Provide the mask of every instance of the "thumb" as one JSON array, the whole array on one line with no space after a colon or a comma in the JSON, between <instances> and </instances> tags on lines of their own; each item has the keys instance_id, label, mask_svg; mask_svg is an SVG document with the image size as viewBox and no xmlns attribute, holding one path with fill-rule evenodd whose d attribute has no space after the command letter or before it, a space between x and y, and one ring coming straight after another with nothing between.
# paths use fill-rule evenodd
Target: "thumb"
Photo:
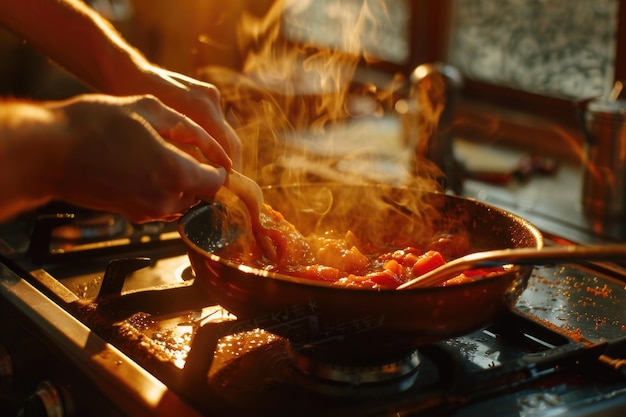
<instances>
[{"instance_id":1,"label":"thumb","mask_svg":"<svg viewBox=\"0 0 626 417\"><path fill-rule=\"evenodd\" d=\"M227 176L227 170L223 167L216 167L205 164L195 163L193 171L187 178L191 181L187 184L186 194L194 195L201 200L205 200L212 199L214 196L225 183Z\"/></svg>"}]
</instances>

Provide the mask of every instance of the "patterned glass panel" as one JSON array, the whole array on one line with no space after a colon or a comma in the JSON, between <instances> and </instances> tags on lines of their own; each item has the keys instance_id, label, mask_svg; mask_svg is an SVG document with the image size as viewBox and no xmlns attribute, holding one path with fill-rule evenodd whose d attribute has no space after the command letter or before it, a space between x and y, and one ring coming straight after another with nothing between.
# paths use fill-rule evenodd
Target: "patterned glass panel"
<instances>
[{"instance_id":1,"label":"patterned glass panel","mask_svg":"<svg viewBox=\"0 0 626 417\"><path fill-rule=\"evenodd\" d=\"M369 56L399 64L406 63L409 57L408 29L410 14L408 0L286 0L283 18L284 37L291 40L311 43L315 45L328 47L357 55Z\"/></svg>"},{"instance_id":2,"label":"patterned glass panel","mask_svg":"<svg viewBox=\"0 0 626 417\"><path fill-rule=\"evenodd\" d=\"M449 56L448 61L463 71L468 78L489 82L544 95L581 98L606 94L611 90L613 83L617 25L618 0L455 0Z\"/></svg>"}]
</instances>

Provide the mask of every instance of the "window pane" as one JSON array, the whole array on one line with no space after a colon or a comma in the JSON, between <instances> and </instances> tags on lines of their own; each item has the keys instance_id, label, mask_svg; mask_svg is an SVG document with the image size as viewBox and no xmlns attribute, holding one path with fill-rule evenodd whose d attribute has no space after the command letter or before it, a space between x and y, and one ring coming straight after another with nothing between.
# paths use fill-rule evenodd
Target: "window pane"
<instances>
[{"instance_id":1,"label":"window pane","mask_svg":"<svg viewBox=\"0 0 626 417\"><path fill-rule=\"evenodd\" d=\"M607 94L613 86L617 26L618 0L455 0L448 61L460 69L469 78L549 96L581 98Z\"/></svg>"},{"instance_id":2,"label":"window pane","mask_svg":"<svg viewBox=\"0 0 626 417\"><path fill-rule=\"evenodd\" d=\"M356 55L368 56L398 64L405 64L409 58L408 31L410 12L407 0L387 0L381 1L353 0L288 0L285 4L283 19L283 35L290 40L328 47Z\"/></svg>"}]
</instances>

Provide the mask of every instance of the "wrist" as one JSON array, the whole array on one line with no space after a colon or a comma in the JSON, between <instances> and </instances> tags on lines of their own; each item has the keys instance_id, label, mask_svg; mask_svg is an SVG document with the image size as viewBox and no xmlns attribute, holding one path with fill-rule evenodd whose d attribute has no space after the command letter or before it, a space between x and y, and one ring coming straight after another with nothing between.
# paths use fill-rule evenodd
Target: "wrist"
<instances>
[{"instance_id":1,"label":"wrist","mask_svg":"<svg viewBox=\"0 0 626 417\"><path fill-rule=\"evenodd\" d=\"M104 47L110 51L101 55L101 61L99 65L102 71L102 75L95 86L98 91L107 94L118 96L125 96L141 94L146 78L153 78L151 64L137 51L129 47L121 45L105 45Z\"/></svg>"},{"instance_id":2,"label":"wrist","mask_svg":"<svg viewBox=\"0 0 626 417\"><path fill-rule=\"evenodd\" d=\"M184 84L177 80L171 77L170 72L146 61L137 60L133 59L132 68L127 71L128 76L116 83L111 94L122 96L150 94L157 97L165 102L177 97L181 90L186 88Z\"/></svg>"}]
</instances>

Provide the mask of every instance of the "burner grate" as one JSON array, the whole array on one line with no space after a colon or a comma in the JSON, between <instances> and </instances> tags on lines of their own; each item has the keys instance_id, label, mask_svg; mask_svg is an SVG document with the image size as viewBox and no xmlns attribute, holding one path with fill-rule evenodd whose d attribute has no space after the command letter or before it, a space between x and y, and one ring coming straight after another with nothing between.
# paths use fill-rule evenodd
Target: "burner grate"
<instances>
[{"instance_id":1,"label":"burner grate","mask_svg":"<svg viewBox=\"0 0 626 417\"><path fill-rule=\"evenodd\" d=\"M415 349L387 351L372 362L363 362L364 355L354 355L358 360L346 361L345 353L327 357L328 350L300 343L292 343L265 330L252 327L254 321L238 319L210 300L204 291L197 288L186 261L175 260L181 276L162 285L126 289L138 271L158 269L161 251L154 254L156 260L133 256L134 250L121 257L110 257L110 253L98 254L98 259L106 258L108 266L91 297L67 297L67 280L57 272L71 267L68 257L32 271L28 279L56 303L77 318L96 335L119 351L124 363L136 365L200 414L261 415L338 415L381 416L390 415L455 416L484 415L499 405L512 411L502 416L542 416L585 406L618 408L626 402L626 375L623 359L626 355L626 339L623 335L622 293L623 283L605 287L598 274L567 268L544 269L535 273L516 310L484 330ZM44 285L40 275L45 275L57 285ZM570 312L577 308L579 321L572 323ZM306 334L307 329L303 320L297 335ZM17 265L32 265L30 261L18 259ZM615 320L598 321L603 316L616 316ZM92 356L79 360L94 365ZM608 333L611 338L588 337ZM110 369L100 369L96 373L106 374ZM574 323L582 332L571 331Z\"/></svg>"}]
</instances>

